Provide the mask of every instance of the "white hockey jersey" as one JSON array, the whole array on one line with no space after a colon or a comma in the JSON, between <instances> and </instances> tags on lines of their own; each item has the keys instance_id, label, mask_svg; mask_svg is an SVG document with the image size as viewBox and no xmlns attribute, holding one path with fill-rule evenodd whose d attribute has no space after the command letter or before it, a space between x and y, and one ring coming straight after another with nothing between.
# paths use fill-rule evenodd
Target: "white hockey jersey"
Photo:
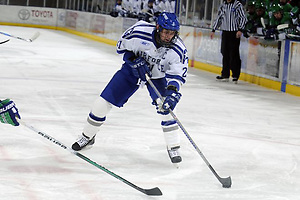
<instances>
[{"instance_id":1,"label":"white hockey jersey","mask_svg":"<svg viewBox=\"0 0 300 200\"><path fill-rule=\"evenodd\" d=\"M157 48L156 43L154 37L155 25L153 25L144 21L139 21L131 27L124 32L117 44L117 52L120 54L124 53L127 51L131 51L138 57L142 57L149 63L152 74L152 79L156 79L166 77L168 82L172 82L174 81L178 83L178 87L185 83L185 79L187 74L188 66L188 61L187 50L182 40L178 37L176 43L170 47L161 47Z\"/></svg>"}]
</instances>

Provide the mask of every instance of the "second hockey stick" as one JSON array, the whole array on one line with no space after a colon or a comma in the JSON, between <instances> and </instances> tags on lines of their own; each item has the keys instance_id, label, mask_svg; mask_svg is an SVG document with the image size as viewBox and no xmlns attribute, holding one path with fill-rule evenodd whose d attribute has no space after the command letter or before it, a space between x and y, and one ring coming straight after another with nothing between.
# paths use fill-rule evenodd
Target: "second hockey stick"
<instances>
[{"instance_id":1,"label":"second hockey stick","mask_svg":"<svg viewBox=\"0 0 300 200\"><path fill-rule=\"evenodd\" d=\"M1 44L3 44L11 40L9 39L6 40L1 42L0 43Z\"/></svg>"},{"instance_id":2,"label":"second hockey stick","mask_svg":"<svg viewBox=\"0 0 300 200\"><path fill-rule=\"evenodd\" d=\"M289 28L289 24L281 24L277 26L277 30L281 30L284 29Z\"/></svg>"},{"instance_id":3,"label":"second hockey stick","mask_svg":"<svg viewBox=\"0 0 300 200\"><path fill-rule=\"evenodd\" d=\"M155 196L159 196L163 194L162 193L158 187L157 187L150 189L144 189L132 183L118 175L99 164L98 164L82 154L73 150L65 145L61 142L49 135L45 133L40 131L33 127L27 124L20 119L18 119L18 122L31 130L35 132L46 139L55 144L75 155L94 166L103 171L114 177L133 188L147 195Z\"/></svg>"},{"instance_id":4,"label":"second hockey stick","mask_svg":"<svg viewBox=\"0 0 300 200\"><path fill-rule=\"evenodd\" d=\"M266 28L265 22L263 17L261 17L260 20L262 25L265 30Z\"/></svg>"},{"instance_id":5,"label":"second hockey stick","mask_svg":"<svg viewBox=\"0 0 300 200\"><path fill-rule=\"evenodd\" d=\"M195 149L199 154L212 172L222 185L225 188L230 188L232 183L231 178L230 176L226 178L224 178L220 177L214 169L201 151L188 133L180 121L171 109L169 109L169 111L174 120L175 120L183 132ZM148 75L149 74L145 74L147 82L148 82L162 102L164 101L164 99L158 90L153 83Z\"/></svg>"},{"instance_id":6,"label":"second hockey stick","mask_svg":"<svg viewBox=\"0 0 300 200\"><path fill-rule=\"evenodd\" d=\"M28 39L17 36L12 35L4 32L0 32L0 34L10 37L21 40L28 42L32 42L39 37L40 33L38 32L35 33L32 37Z\"/></svg>"}]
</instances>

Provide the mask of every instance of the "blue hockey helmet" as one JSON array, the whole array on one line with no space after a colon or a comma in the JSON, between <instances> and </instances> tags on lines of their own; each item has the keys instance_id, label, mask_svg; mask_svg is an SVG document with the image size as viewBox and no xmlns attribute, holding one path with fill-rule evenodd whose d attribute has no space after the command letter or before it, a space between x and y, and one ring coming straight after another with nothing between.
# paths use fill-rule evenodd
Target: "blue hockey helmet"
<instances>
[{"instance_id":1,"label":"blue hockey helmet","mask_svg":"<svg viewBox=\"0 0 300 200\"><path fill-rule=\"evenodd\" d=\"M174 13L162 12L158 17L156 23L156 39L157 43L163 46L168 47L173 44L177 42L176 41L178 37L178 33L180 26L180 25L175 14ZM176 32L171 40L167 42L162 40L161 36L160 36L164 29L167 30L172 31Z\"/></svg>"},{"instance_id":2,"label":"blue hockey helmet","mask_svg":"<svg viewBox=\"0 0 300 200\"><path fill-rule=\"evenodd\" d=\"M175 13L162 12L158 17L157 19L157 23L159 26L159 28L161 28L178 32L180 28L180 25L175 14Z\"/></svg>"}]
</instances>

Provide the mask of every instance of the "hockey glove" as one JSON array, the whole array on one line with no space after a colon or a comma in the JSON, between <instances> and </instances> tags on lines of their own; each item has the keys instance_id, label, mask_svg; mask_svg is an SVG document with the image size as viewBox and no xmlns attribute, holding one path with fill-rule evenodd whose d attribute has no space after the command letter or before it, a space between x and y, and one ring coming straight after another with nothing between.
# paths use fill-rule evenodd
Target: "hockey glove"
<instances>
[{"instance_id":1,"label":"hockey glove","mask_svg":"<svg viewBox=\"0 0 300 200\"><path fill-rule=\"evenodd\" d=\"M179 101L182 95L178 92L176 87L174 86L169 86L167 87L166 96L161 106L157 111L159 114L163 114L164 115L169 114L169 109L173 110Z\"/></svg>"},{"instance_id":2,"label":"hockey glove","mask_svg":"<svg viewBox=\"0 0 300 200\"><path fill-rule=\"evenodd\" d=\"M269 29L268 29L264 38L266 40L278 40L278 30L275 28L271 28Z\"/></svg>"},{"instance_id":3,"label":"hockey glove","mask_svg":"<svg viewBox=\"0 0 300 200\"><path fill-rule=\"evenodd\" d=\"M128 63L132 69L133 74L136 78L140 78L142 81L146 81L145 73L146 75L146 73L151 77L149 66L149 65L144 58L140 57L139 57L134 60L129 62Z\"/></svg>"},{"instance_id":4,"label":"hockey glove","mask_svg":"<svg viewBox=\"0 0 300 200\"><path fill-rule=\"evenodd\" d=\"M243 35L245 38L249 38L250 37L249 32L251 31L245 30L243 31Z\"/></svg>"},{"instance_id":5,"label":"hockey glove","mask_svg":"<svg viewBox=\"0 0 300 200\"><path fill-rule=\"evenodd\" d=\"M4 99L6 100L0 101L0 120L3 124L4 123L10 124L14 126L19 126L19 124L17 120L16 121L16 117L21 118L16 107L15 103L9 99Z\"/></svg>"}]
</instances>

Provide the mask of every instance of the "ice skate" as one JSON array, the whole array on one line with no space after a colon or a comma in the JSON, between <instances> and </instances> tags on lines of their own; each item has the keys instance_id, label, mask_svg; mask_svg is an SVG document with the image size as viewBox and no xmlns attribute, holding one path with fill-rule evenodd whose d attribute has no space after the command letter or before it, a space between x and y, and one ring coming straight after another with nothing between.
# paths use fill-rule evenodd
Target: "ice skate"
<instances>
[{"instance_id":1,"label":"ice skate","mask_svg":"<svg viewBox=\"0 0 300 200\"><path fill-rule=\"evenodd\" d=\"M172 163L176 164L181 162L182 160L182 159L179 153L179 149L180 147L178 146L176 147L172 147L171 149L167 149L169 157L170 157Z\"/></svg>"},{"instance_id":2,"label":"ice skate","mask_svg":"<svg viewBox=\"0 0 300 200\"><path fill-rule=\"evenodd\" d=\"M237 84L238 82L238 78L234 78L233 76L232 80L234 84Z\"/></svg>"},{"instance_id":3,"label":"ice skate","mask_svg":"<svg viewBox=\"0 0 300 200\"><path fill-rule=\"evenodd\" d=\"M87 136L82 133L82 134L72 146L72 149L76 151L79 151L88 146L90 146L94 144L95 140L95 136L94 135L91 139Z\"/></svg>"},{"instance_id":4,"label":"ice skate","mask_svg":"<svg viewBox=\"0 0 300 200\"><path fill-rule=\"evenodd\" d=\"M224 82L229 82L229 78L226 78L222 76L218 76L216 77L217 81Z\"/></svg>"}]
</instances>

